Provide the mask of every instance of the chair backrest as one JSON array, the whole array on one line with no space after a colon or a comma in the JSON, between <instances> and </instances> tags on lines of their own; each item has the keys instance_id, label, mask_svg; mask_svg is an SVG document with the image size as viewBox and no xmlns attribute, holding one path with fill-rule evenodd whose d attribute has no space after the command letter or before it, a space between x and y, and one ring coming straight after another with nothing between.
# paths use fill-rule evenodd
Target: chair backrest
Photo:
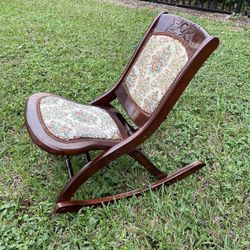
<instances>
[{"instance_id":1,"label":"chair backrest","mask_svg":"<svg viewBox=\"0 0 250 250\"><path fill-rule=\"evenodd\" d=\"M181 17L168 14L164 12L159 15L150 26L122 75L120 79L115 92L120 103L137 126L141 127L160 109L169 108L168 112L162 112L167 114L194 75L206 59L218 45L219 39L212 37L201 27ZM177 93L173 90L176 89Z\"/></svg>"}]
</instances>

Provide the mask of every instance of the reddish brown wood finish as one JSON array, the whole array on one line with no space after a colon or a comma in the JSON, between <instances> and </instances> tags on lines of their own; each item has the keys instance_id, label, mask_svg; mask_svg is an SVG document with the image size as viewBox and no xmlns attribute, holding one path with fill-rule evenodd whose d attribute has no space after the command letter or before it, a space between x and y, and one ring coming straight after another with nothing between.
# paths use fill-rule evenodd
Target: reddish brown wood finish
<instances>
[{"instance_id":1,"label":"reddish brown wood finish","mask_svg":"<svg viewBox=\"0 0 250 250\"><path fill-rule=\"evenodd\" d=\"M92 150L103 149L108 149L113 146L120 142L120 140L113 140L91 139L84 138L65 141L55 137L48 132L44 127L41 120L41 116L39 111L37 107L41 98L52 94L46 93L38 93L33 95L27 100L26 105L25 112L26 126L31 137L34 142L40 147L46 151L53 154L64 155L73 155L85 153ZM128 137L128 131L125 129L120 120L117 116L117 111L113 107L109 106L105 106L104 109L106 109L115 121L120 131L123 138L124 139Z\"/></svg>"},{"instance_id":2,"label":"reddish brown wood finish","mask_svg":"<svg viewBox=\"0 0 250 250\"><path fill-rule=\"evenodd\" d=\"M71 140L67 142L54 137L47 132L42 125L37 106L41 97L49 95L45 93L39 93L30 97L27 102L26 107L26 122L29 133L33 141L43 149L53 154L64 155L82 154L92 150L100 149L105 151L85 165L65 186L57 198L56 212L75 211L86 205L98 205L119 199L138 195L150 189L155 189L164 184L169 185L180 179L201 168L205 164L200 161L195 162L189 165L169 176L167 176L156 168L150 161L138 148L148 137L152 135L164 120L183 92L192 78L204 62L219 44L219 39L208 35L206 31L197 25L183 18L165 13L161 13L152 23L117 83L113 88L102 96L91 102L90 105L100 106L108 111L116 123L122 135L122 140L102 140L86 139ZM154 112L150 114L143 111L130 97L123 83L129 71L137 59L148 38L153 33L164 33L181 38L188 49L190 59L164 96L159 105ZM98 199L83 201L77 201L71 200L78 188L96 172L123 154L128 154L136 160L142 165L152 174L159 179L149 187L142 190L135 190L113 196ZM126 121L119 112L112 107L110 103L117 98L128 114L138 127L137 129L133 129Z\"/></svg>"},{"instance_id":3,"label":"reddish brown wood finish","mask_svg":"<svg viewBox=\"0 0 250 250\"><path fill-rule=\"evenodd\" d=\"M129 153L129 155L141 164L149 172L154 176L159 179L160 179L167 176L166 174L162 172L154 166L154 165L141 150L137 149L136 149Z\"/></svg>"},{"instance_id":4,"label":"reddish brown wood finish","mask_svg":"<svg viewBox=\"0 0 250 250\"><path fill-rule=\"evenodd\" d=\"M103 198L84 200L73 200L58 202L55 208L55 212L59 213L66 212L72 212L77 211L83 207L90 206L97 206L101 204L106 204L120 199L129 198L133 196L139 196L146 192L146 191L159 189L162 185L170 185L176 182L197 171L204 166L205 166L204 162L200 161L196 161L184 167L172 174L168 176L163 177L150 185L150 186L145 187L142 189L138 189L126 192L111 196L103 197Z\"/></svg>"}]
</instances>

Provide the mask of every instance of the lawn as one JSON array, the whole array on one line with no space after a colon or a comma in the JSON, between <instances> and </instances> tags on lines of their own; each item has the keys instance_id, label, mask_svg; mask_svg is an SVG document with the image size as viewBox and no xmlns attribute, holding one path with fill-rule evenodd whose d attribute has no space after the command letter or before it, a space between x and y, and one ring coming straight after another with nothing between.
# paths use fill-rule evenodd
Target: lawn
<instances>
[{"instance_id":1,"label":"lawn","mask_svg":"<svg viewBox=\"0 0 250 250\"><path fill-rule=\"evenodd\" d=\"M56 195L68 178L63 158L48 154L32 144L24 125L24 106L27 97L36 92L52 92L85 104L101 94L115 83L148 26L159 11L154 9L134 9L94 0L36 0L0 0L0 164L1 168L0 183L0 249L250 249L250 188L249 173L250 152L249 109L250 85L250 31L246 27L236 26L233 21L220 22L202 17L188 15L183 12L179 14L201 25L214 35L220 37L221 45L203 66L164 123L153 136L142 147L162 171L170 172L185 164L197 159L203 159L207 166L197 173L170 187L165 187L154 193L150 192L141 197L120 201L112 205L96 208L84 208L79 213L57 215L52 213ZM83 197L96 197L134 188L142 183L152 181L151 177L130 158L122 157L89 180L77 195ZM74 157L75 171L84 164L84 160L79 157Z\"/></svg>"}]
</instances>

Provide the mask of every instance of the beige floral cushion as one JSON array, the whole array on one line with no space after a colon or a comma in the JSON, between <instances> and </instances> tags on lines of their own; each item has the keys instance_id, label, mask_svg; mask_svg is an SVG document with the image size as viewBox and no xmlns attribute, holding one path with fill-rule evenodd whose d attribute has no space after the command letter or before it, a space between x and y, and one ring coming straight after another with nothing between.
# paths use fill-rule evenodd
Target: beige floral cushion
<instances>
[{"instance_id":1,"label":"beige floral cushion","mask_svg":"<svg viewBox=\"0 0 250 250\"><path fill-rule=\"evenodd\" d=\"M98 107L87 105L81 105L64 99L56 96L48 96L41 99L40 104L40 111L42 119L46 127L50 133L59 138L65 140L80 138L87 138L110 139L121 139L120 133L118 128L116 124L107 111Z\"/></svg>"},{"instance_id":2,"label":"beige floral cushion","mask_svg":"<svg viewBox=\"0 0 250 250\"><path fill-rule=\"evenodd\" d=\"M180 41L170 36L162 35L152 35L133 66L126 79L125 80L125 85L131 97L141 109L149 113L152 113L158 105L163 96L169 88L187 62L188 60L188 54L186 49Z\"/></svg>"}]
</instances>

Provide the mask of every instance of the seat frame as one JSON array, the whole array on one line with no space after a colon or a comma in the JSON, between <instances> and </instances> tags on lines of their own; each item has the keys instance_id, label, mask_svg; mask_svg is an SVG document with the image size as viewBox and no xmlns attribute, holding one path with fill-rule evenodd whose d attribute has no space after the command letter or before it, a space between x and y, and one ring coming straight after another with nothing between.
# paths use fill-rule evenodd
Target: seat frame
<instances>
[{"instance_id":1,"label":"seat frame","mask_svg":"<svg viewBox=\"0 0 250 250\"><path fill-rule=\"evenodd\" d=\"M57 213L77 211L83 207L88 206L95 206L107 203L124 198L128 198L132 196L138 196L149 190L153 190L157 189L163 185L170 185L179 180L202 168L205 164L201 161L196 161L183 167L172 174L168 175L160 171L155 166L142 151L140 146L148 137L152 135L164 120L198 70L208 57L219 46L219 39L208 34L204 29L188 20L183 18L162 12L156 18L151 24L120 78L114 87L103 95L90 103L90 105L101 107L107 110L115 121L122 135L122 140L114 140L82 139L72 140L68 143L52 138L43 129L36 110L38 99L45 95L44 93L31 96L27 102L26 107L26 124L30 135L33 141L43 149L50 153L65 156L70 178L60 193L57 198L55 210ZM122 83L136 60L148 37L155 32L164 32L169 33L183 39L188 46L191 52L191 57L185 66L165 94L158 106L152 114L148 114L140 109L129 97ZM101 198L84 200L76 200L72 199L77 190L92 176L101 169L124 154L128 155L137 161L148 171L158 179L150 185L143 188ZM84 166L74 176L69 155L86 154L88 163ZM135 128L129 124L126 120L110 103L117 98L137 127ZM88 152L97 149L104 150L96 157L92 160Z\"/></svg>"}]
</instances>

